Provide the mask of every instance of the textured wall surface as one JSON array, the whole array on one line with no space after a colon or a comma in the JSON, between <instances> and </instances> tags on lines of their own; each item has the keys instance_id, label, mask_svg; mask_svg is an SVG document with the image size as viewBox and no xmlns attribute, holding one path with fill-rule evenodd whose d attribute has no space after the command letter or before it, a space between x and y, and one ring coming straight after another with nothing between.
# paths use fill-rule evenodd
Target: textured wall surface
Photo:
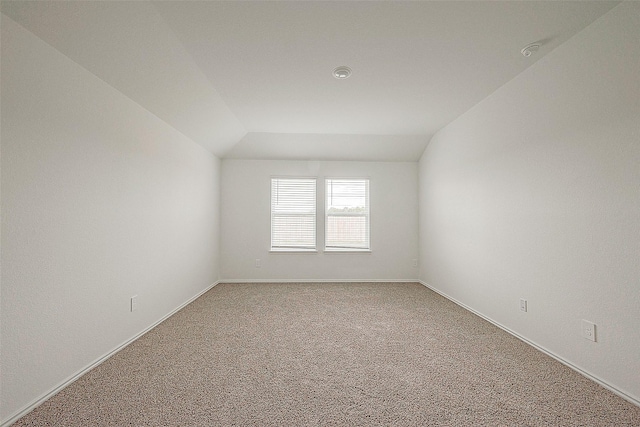
<instances>
[{"instance_id":1,"label":"textured wall surface","mask_svg":"<svg viewBox=\"0 0 640 427\"><path fill-rule=\"evenodd\" d=\"M330 162L243 160L222 160L221 224L221 279L226 280L417 280L418 270L412 266L412 260L417 258L417 162ZM270 180L272 176L318 177L317 196L317 241L319 252L315 254L292 254L270 253ZM371 253L365 254L323 253L324 219L324 179L329 177L340 178L357 177L370 179ZM255 268L255 259L261 259L261 268Z\"/></svg>"},{"instance_id":2,"label":"textured wall surface","mask_svg":"<svg viewBox=\"0 0 640 427\"><path fill-rule=\"evenodd\" d=\"M626 2L616 7L439 132L426 149L420 163L420 226L421 280L599 378L636 400L640 400L640 313L640 99L640 3ZM581 337L581 318L597 323L597 344ZM519 312L519 298L528 299L529 313Z\"/></svg>"},{"instance_id":3,"label":"textured wall surface","mask_svg":"<svg viewBox=\"0 0 640 427\"><path fill-rule=\"evenodd\" d=\"M220 160L3 15L2 20L2 182L2 237L1 388L0 417L3 421L158 320L218 280L219 185ZM130 296L139 295L139 310L130 313Z\"/></svg>"}]
</instances>

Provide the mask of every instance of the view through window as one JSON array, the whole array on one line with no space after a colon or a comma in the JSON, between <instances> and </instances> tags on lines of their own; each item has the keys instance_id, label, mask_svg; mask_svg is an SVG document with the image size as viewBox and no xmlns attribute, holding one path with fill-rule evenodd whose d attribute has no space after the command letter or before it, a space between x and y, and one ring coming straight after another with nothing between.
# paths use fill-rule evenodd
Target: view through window
<instances>
[{"instance_id":1,"label":"view through window","mask_svg":"<svg viewBox=\"0 0 640 427\"><path fill-rule=\"evenodd\" d=\"M326 179L325 230L325 249L330 250L370 250L370 243L369 186L369 179Z\"/></svg>"}]
</instances>

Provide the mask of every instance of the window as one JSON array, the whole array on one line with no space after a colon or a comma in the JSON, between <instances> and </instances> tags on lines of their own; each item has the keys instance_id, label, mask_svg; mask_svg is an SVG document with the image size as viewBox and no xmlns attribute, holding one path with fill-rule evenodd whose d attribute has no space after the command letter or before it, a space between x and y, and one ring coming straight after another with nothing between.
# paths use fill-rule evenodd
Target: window
<instances>
[{"instance_id":1,"label":"window","mask_svg":"<svg viewBox=\"0 0 640 427\"><path fill-rule=\"evenodd\" d=\"M316 250L316 178L272 178L271 183L271 250Z\"/></svg>"},{"instance_id":2,"label":"window","mask_svg":"<svg viewBox=\"0 0 640 427\"><path fill-rule=\"evenodd\" d=\"M325 229L325 250L370 250L369 179L326 179Z\"/></svg>"}]
</instances>

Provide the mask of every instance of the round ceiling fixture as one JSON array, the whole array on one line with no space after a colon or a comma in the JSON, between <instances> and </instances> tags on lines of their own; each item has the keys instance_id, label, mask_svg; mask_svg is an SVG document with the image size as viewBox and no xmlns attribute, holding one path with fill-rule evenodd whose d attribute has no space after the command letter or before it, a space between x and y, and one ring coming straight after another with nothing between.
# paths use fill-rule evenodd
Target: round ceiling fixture
<instances>
[{"instance_id":1,"label":"round ceiling fixture","mask_svg":"<svg viewBox=\"0 0 640 427\"><path fill-rule=\"evenodd\" d=\"M337 79L344 79L349 78L352 73L352 71L349 67L345 66L339 66L333 70L333 76Z\"/></svg>"},{"instance_id":2,"label":"round ceiling fixture","mask_svg":"<svg viewBox=\"0 0 640 427\"><path fill-rule=\"evenodd\" d=\"M521 54L525 57L529 57L540 49L540 44L538 43L533 43L526 46L521 50Z\"/></svg>"}]
</instances>

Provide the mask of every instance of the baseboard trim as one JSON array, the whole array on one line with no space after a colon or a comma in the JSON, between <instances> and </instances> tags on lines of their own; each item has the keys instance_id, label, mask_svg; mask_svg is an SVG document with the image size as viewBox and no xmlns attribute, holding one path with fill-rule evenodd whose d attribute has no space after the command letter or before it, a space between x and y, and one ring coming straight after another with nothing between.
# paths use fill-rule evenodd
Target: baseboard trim
<instances>
[{"instance_id":1,"label":"baseboard trim","mask_svg":"<svg viewBox=\"0 0 640 427\"><path fill-rule=\"evenodd\" d=\"M148 327L131 338L122 343L107 353L97 359L73 375L64 380L52 389L38 397L8 418L0 423L0 427L8 427L62 390L74 382L89 371L102 363L153 329L167 319L220 283L218 280L201 291Z\"/></svg>"},{"instance_id":2,"label":"baseboard trim","mask_svg":"<svg viewBox=\"0 0 640 427\"><path fill-rule=\"evenodd\" d=\"M294 280L294 279L244 279L245 280L237 279L222 279L218 282L221 284L254 283L421 283L416 279L399 279L401 280L393 279L386 280L372 279L298 279Z\"/></svg>"},{"instance_id":3,"label":"baseboard trim","mask_svg":"<svg viewBox=\"0 0 640 427\"><path fill-rule=\"evenodd\" d=\"M640 407L640 400L622 391L595 375L576 366L561 356L530 340L524 337L507 327L481 313L421 280L417 281L424 286L461 307L470 312L478 316L508 333L518 339L542 352L587 378L593 381L622 398L635 405Z\"/></svg>"}]
</instances>

